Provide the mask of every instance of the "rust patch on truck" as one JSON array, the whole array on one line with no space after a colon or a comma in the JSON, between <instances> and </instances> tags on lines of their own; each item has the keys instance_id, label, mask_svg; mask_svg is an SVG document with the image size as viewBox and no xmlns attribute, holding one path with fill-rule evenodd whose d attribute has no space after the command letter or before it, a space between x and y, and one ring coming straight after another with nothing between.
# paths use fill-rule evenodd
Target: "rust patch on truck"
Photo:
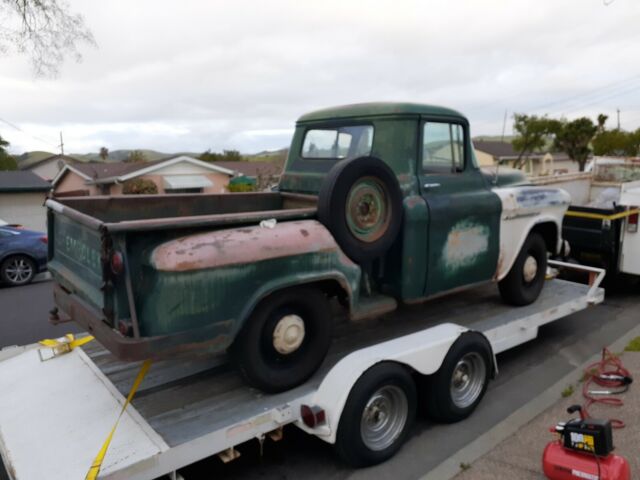
<instances>
[{"instance_id":1,"label":"rust patch on truck","mask_svg":"<svg viewBox=\"0 0 640 480\"><path fill-rule=\"evenodd\" d=\"M228 266L239 264L248 264L264 260L309 253L337 251L338 247L333 237L323 225L313 219L275 224L274 228L251 227L222 230L193 235L165 243L155 248L151 255L151 263L158 271L190 271Z\"/></svg>"}]
</instances>

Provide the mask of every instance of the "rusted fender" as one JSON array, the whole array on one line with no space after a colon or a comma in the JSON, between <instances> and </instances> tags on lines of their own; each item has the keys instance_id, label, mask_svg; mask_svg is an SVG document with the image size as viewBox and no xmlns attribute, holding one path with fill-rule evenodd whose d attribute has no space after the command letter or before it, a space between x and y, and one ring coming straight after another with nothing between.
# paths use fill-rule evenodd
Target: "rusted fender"
<instances>
[{"instance_id":1,"label":"rusted fender","mask_svg":"<svg viewBox=\"0 0 640 480\"><path fill-rule=\"evenodd\" d=\"M264 260L317 252L327 252L340 250L333 237L323 225L314 220L277 223L273 229L258 226L220 230L183 237L160 245L154 249L150 257L150 263L156 270L177 272L216 268L239 264L250 264Z\"/></svg>"}]
</instances>

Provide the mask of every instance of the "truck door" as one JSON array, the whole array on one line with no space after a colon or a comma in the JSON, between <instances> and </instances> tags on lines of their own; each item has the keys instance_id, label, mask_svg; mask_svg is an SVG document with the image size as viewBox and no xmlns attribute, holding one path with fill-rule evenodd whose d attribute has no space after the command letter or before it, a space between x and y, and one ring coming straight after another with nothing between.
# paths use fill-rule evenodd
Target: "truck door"
<instances>
[{"instance_id":1,"label":"truck door","mask_svg":"<svg viewBox=\"0 0 640 480\"><path fill-rule=\"evenodd\" d=\"M495 275L499 252L499 225L501 210L501 203L497 195L491 191L487 182L473 160L468 124L462 118L441 119L424 118L421 124L421 137L418 169L421 193L428 206L430 220L428 226L428 268L425 295L430 295L462 286L489 280Z\"/></svg>"}]
</instances>

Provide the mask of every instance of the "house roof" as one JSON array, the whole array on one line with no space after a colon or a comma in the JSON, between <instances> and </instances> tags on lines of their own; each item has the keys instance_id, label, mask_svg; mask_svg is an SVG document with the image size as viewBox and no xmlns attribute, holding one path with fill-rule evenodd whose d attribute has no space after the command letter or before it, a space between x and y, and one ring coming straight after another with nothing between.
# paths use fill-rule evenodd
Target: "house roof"
<instances>
[{"instance_id":1,"label":"house roof","mask_svg":"<svg viewBox=\"0 0 640 480\"><path fill-rule=\"evenodd\" d=\"M462 114L454 110L448 108L432 105L414 103L392 102L372 102L368 103L364 103L338 106L314 111L301 116L297 122L301 122L339 118L386 115L418 115L451 116L463 116Z\"/></svg>"},{"instance_id":2,"label":"house roof","mask_svg":"<svg viewBox=\"0 0 640 480\"><path fill-rule=\"evenodd\" d=\"M27 170L25 171L0 171L0 192L6 193L13 192L48 192L51 188L51 184L34 173Z\"/></svg>"},{"instance_id":3,"label":"house roof","mask_svg":"<svg viewBox=\"0 0 640 480\"><path fill-rule=\"evenodd\" d=\"M107 163L97 162L79 163L72 165L67 164L58 174L52 183L56 185L63 176L70 170L85 179L87 183L106 184L126 181L139 176L151 173L162 168L178 163L185 162L193 164L204 168L231 176L236 175L235 171L227 168L182 155L171 158L167 158L149 162L130 163L124 162L115 162Z\"/></svg>"},{"instance_id":4,"label":"house roof","mask_svg":"<svg viewBox=\"0 0 640 480\"><path fill-rule=\"evenodd\" d=\"M474 140L473 143L475 150L481 151L486 153L495 157L516 157L520 154L515 151L512 144L508 142L494 141Z\"/></svg>"},{"instance_id":5,"label":"house roof","mask_svg":"<svg viewBox=\"0 0 640 480\"><path fill-rule=\"evenodd\" d=\"M243 175L249 177L257 177L258 175L269 176L276 176L280 175L283 169L283 165L277 162L263 162L257 161L253 162L249 161L218 161L211 164L234 171L239 175Z\"/></svg>"},{"instance_id":6,"label":"house roof","mask_svg":"<svg viewBox=\"0 0 640 480\"><path fill-rule=\"evenodd\" d=\"M74 164L80 162L75 158L67 155L58 154L52 155L37 161L33 163L21 166L21 170L28 170L32 169L49 162L54 161L62 160L65 164Z\"/></svg>"}]
</instances>

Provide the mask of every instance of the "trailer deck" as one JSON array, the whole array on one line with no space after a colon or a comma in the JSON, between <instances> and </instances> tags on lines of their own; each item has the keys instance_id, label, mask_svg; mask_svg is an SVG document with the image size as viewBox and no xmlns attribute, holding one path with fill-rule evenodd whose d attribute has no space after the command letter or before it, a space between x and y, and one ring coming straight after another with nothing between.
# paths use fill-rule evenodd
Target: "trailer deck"
<instances>
[{"instance_id":1,"label":"trailer deck","mask_svg":"<svg viewBox=\"0 0 640 480\"><path fill-rule=\"evenodd\" d=\"M449 324L483 332L497 354L536 337L539 327L604 300L602 288L555 279L547 282L539 299L532 305L516 308L502 304L495 284L466 291L463 295L449 295L422 305L405 307L394 313L356 324L339 320L336 326L332 348L320 370L304 385L280 394L268 395L247 387L222 356L198 360L164 361L154 364L120 424L104 463L100 478L149 479L172 473L185 466L271 432L277 432L281 426L299 421L301 405L310 403L325 376L344 356L381 343L423 332L432 327ZM83 478L109 430L140 367L139 363L121 363L95 341L44 363L39 360L37 346L19 347L0 351L0 451L11 479Z\"/></svg>"}]
</instances>

